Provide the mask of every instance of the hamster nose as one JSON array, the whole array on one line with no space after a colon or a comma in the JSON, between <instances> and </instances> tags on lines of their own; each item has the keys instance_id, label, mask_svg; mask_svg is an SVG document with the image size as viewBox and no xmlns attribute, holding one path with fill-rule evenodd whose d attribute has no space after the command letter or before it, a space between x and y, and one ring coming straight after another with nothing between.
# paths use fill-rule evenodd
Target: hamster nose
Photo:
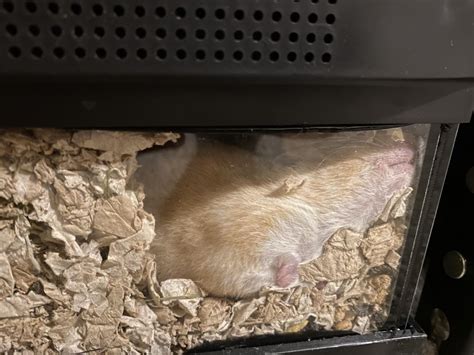
<instances>
[{"instance_id":1,"label":"hamster nose","mask_svg":"<svg viewBox=\"0 0 474 355\"><path fill-rule=\"evenodd\" d=\"M401 164L412 164L414 161L415 153L413 149L410 145L406 144L403 144L391 149L384 155L383 160L389 166L393 166Z\"/></svg>"},{"instance_id":2,"label":"hamster nose","mask_svg":"<svg viewBox=\"0 0 474 355\"><path fill-rule=\"evenodd\" d=\"M412 146L411 146L407 143L402 143L397 149L396 153L400 158L401 162L406 163L413 163L414 161L415 156L415 152Z\"/></svg>"}]
</instances>

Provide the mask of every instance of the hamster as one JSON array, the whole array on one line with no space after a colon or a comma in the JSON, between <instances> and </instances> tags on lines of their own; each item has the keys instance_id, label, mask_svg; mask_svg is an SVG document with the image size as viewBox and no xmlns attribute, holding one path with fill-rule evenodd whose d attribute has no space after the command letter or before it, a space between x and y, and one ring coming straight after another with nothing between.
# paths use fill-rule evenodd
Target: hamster
<instances>
[{"instance_id":1,"label":"hamster","mask_svg":"<svg viewBox=\"0 0 474 355\"><path fill-rule=\"evenodd\" d=\"M411 185L414 173L414 149L406 143L376 143L353 142L347 137L314 135L314 139L301 139L291 136L263 136L254 149L247 149L190 134L186 136L183 145L169 152L157 150L138 162L145 165L140 178L144 184L147 196L153 195L155 190L161 190L159 199L145 198L145 207L157 218L156 235L150 251L155 254L159 280L174 278L189 278L211 295L235 298L253 296L264 286L289 287L298 283L298 266L320 256L325 242L340 228L350 228L356 231L364 231L374 222L394 193ZM177 163L179 156L183 164L175 175L167 169ZM157 168L151 171L150 163Z\"/></svg>"}]
</instances>

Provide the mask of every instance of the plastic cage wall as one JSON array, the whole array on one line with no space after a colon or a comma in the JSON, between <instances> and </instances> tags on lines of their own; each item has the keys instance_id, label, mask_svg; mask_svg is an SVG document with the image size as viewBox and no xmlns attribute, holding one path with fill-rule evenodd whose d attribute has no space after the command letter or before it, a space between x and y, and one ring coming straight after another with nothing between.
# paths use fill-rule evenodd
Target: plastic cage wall
<instances>
[{"instance_id":1,"label":"plastic cage wall","mask_svg":"<svg viewBox=\"0 0 474 355\"><path fill-rule=\"evenodd\" d=\"M4 203L19 212L16 220L8 213L12 231L28 235L41 265L48 270L48 283L56 277L68 281L75 269L60 269L79 254L88 252L99 277L127 258L116 234L122 223L93 222L99 212L113 220L112 210L130 217L123 203L133 194L129 207L136 210L125 235L138 226L149 226L138 188L129 186L136 152L169 140L178 142L175 150L167 144L168 168L186 159L179 155L196 138L200 149L214 149L215 154L198 155L203 162L221 154L227 158L209 178L208 189L229 188L219 180L223 170L258 150L259 142L270 136L269 154L253 163L249 180L270 176L264 170L288 142L289 160L281 161L285 170L325 139L360 139L355 147L340 143L340 148L375 149L376 155L388 148L406 152L405 142L421 126L422 149L413 142L419 165L408 209L410 213L398 267L390 293L389 309L379 329L408 328L417 305L417 283L457 129L457 124L468 121L472 111L473 52L472 48L474 4L469 1L384 1L310 0L288 1L129 1L4 0L0 9L0 68L1 142ZM85 351L119 344L123 336L134 349L163 345L174 350L194 348L193 325L201 324L198 333L206 333L204 324L189 321L199 312L213 313L217 308L235 312L264 306L257 301L234 303L205 297L206 308L197 301L195 292L187 304L169 290L154 289L152 266L139 266L130 274L140 296L122 299L125 318L110 326L98 315L106 302L112 308L122 291L112 285L102 289L90 278L93 302L67 282L66 293L78 302L73 311L79 342L60 333L61 324L50 324L52 337L48 338L55 350ZM268 335L277 328L262 326L252 334L261 336L221 343L211 342L210 348L231 346L252 346L347 334L352 326L325 332L306 319L285 327L286 337ZM7 298L34 294L42 308L52 297L55 301L44 309L59 315L63 299L54 299L54 285L31 278L15 283L18 272L9 276ZM28 198L48 200L61 219L81 227L60 238L55 220L40 217L42 209ZM142 327L133 318L153 320L156 338L143 337ZM282 188L290 194L306 185L291 175ZM90 207L91 215L86 216L75 210L80 201ZM176 318L193 331L172 330ZM185 136L184 140L157 134L169 130ZM80 186L85 189L72 199L63 196ZM157 225L172 212L156 213ZM359 316L374 311L361 303ZM157 164L143 164L142 171L153 171ZM329 156L323 143L320 164ZM42 186L41 193L29 184L33 181ZM281 144L273 145L273 137L282 137ZM148 282L138 275L147 270ZM397 160L392 166L414 162ZM170 341L163 329L175 335ZM224 339L208 335L207 341ZM140 263L149 260L137 253ZM38 128L72 129L47 131ZM244 172L246 164L235 164ZM240 154L228 153L238 147ZM95 132L96 127L110 131ZM324 281L316 286L325 289Z\"/></svg>"}]
</instances>

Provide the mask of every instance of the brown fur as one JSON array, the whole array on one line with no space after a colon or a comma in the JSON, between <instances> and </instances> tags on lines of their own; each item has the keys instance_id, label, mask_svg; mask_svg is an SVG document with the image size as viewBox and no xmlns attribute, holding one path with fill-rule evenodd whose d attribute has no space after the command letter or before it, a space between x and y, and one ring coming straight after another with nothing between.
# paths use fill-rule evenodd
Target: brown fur
<instances>
[{"instance_id":1,"label":"brown fur","mask_svg":"<svg viewBox=\"0 0 474 355\"><path fill-rule=\"evenodd\" d=\"M174 183L155 187L167 191L161 202L145 205L157 218L157 234L151 250L156 256L159 278L190 278L211 294L219 296L240 297L251 295L266 285L286 286L297 277L294 265L314 259L320 255L324 242L340 227L349 227L355 230L364 230L379 214L393 193L410 185L413 174L413 151L405 145L384 146L346 141L342 146L340 140L330 138L303 141L292 138L276 140L281 152L276 157L257 146L257 153L209 140L192 141L192 135L187 145L192 144L185 169L180 168L179 176L169 177ZM292 190L276 194L289 178L302 182ZM147 194L153 194L149 184L154 177L146 174L146 166L140 177L145 184ZM165 161L161 160L158 171L162 183L169 172ZM144 160L148 165L159 161L160 153L156 152Z\"/></svg>"}]
</instances>

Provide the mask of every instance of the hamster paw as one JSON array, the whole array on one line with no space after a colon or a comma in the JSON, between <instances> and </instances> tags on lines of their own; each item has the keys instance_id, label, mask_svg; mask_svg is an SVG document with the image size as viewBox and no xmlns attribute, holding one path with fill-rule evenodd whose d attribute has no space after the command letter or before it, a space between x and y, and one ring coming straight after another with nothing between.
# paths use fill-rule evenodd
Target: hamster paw
<instances>
[{"instance_id":1,"label":"hamster paw","mask_svg":"<svg viewBox=\"0 0 474 355\"><path fill-rule=\"evenodd\" d=\"M277 267L276 278L275 282L278 287L286 288L291 286L296 283L299 279L298 270L299 261L294 255L290 254L286 254L278 257L277 260Z\"/></svg>"}]
</instances>

